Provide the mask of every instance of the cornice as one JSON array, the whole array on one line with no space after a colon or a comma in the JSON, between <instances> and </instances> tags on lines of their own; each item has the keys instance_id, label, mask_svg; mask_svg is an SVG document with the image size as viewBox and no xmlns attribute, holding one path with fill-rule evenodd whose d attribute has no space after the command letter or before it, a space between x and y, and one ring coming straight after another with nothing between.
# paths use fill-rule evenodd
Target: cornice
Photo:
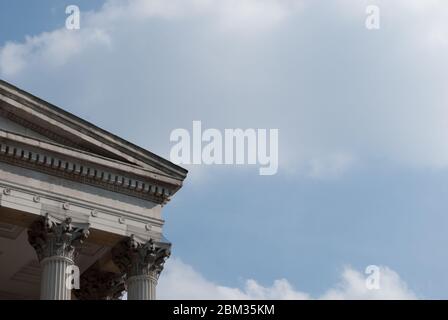
<instances>
[{"instance_id":1,"label":"cornice","mask_svg":"<svg viewBox=\"0 0 448 320\"><path fill-rule=\"evenodd\" d=\"M160 204L165 204L169 199L181 186L181 182L174 179L156 174L144 169L77 150L12 133L0 130L0 161L42 172L63 178L144 199Z\"/></svg>"},{"instance_id":2,"label":"cornice","mask_svg":"<svg viewBox=\"0 0 448 320\"><path fill-rule=\"evenodd\" d=\"M62 109L28 93L4 81L0 80L0 98L12 113L20 112L26 114L37 121L42 121L50 125L53 134L60 131L70 135L70 137L77 137L82 143L84 147L88 145L95 148L110 152L135 164L140 164L144 167L151 166L166 173L177 177L183 180L187 174L187 170L169 161L104 130Z\"/></svg>"},{"instance_id":3,"label":"cornice","mask_svg":"<svg viewBox=\"0 0 448 320\"><path fill-rule=\"evenodd\" d=\"M93 150L89 149L61 136L42 126L37 125L37 124L20 117L13 113L8 111L0 106L0 115L14 122L40 134L54 141L63 145L93 153Z\"/></svg>"}]
</instances>

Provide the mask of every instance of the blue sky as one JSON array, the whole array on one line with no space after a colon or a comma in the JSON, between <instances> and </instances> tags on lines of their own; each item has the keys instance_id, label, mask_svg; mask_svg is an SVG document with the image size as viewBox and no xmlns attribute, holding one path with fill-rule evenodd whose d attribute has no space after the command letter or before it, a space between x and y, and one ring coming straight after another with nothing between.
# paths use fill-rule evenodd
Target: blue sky
<instances>
[{"instance_id":1,"label":"blue sky","mask_svg":"<svg viewBox=\"0 0 448 320\"><path fill-rule=\"evenodd\" d=\"M392 2L347 0L315 1L288 0L284 1L136 1L130 3L124 0L102 1L2 1L0 5L0 77L106 129L165 157L169 156L171 131L176 128L191 128L192 120L201 120L206 128L278 128L280 133L279 173L273 176L259 176L257 166L189 166L190 174L184 187L165 209L166 235L174 244L174 259L161 283L163 297L182 297L183 291L171 286L183 271L199 284L195 290L218 297L236 297L222 293L222 287L246 296L285 297L292 292L314 297L372 297L356 286L367 265L384 266L385 288L381 297L447 298L448 236L448 170L448 96L447 92L448 6L441 1L397 0ZM66 4L78 4L82 12L81 29L77 31L64 30ZM365 28L365 7L375 3L381 10L381 30L369 31Z\"/></svg>"},{"instance_id":2,"label":"blue sky","mask_svg":"<svg viewBox=\"0 0 448 320\"><path fill-rule=\"evenodd\" d=\"M30 1L23 0L11 1L8 0L0 2L0 10L2 18L0 22L0 40L3 44L6 41L23 41L27 35L30 36L43 32L48 32L65 25L65 10L68 5L74 4L74 1L64 0L52 0ZM82 0L75 3L86 11L98 9L102 6L103 1L96 1Z\"/></svg>"}]
</instances>

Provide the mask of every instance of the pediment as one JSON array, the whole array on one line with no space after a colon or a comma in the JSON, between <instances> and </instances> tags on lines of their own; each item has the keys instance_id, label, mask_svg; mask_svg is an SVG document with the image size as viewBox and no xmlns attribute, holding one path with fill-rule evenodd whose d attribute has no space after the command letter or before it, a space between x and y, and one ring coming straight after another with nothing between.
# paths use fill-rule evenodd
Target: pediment
<instances>
[{"instance_id":1,"label":"pediment","mask_svg":"<svg viewBox=\"0 0 448 320\"><path fill-rule=\"evenodd\" d=\"M182 179L186 177L186 170L156 155L110 133L53 105L15 87L10 84L0 80L0 128L9 131L47 141L51 141L70 147L134 165Z\"/></svg>"},{"instance_id":2,"label":"pediment","mask_svg":"<svg viewBox=\"0 0 448 320\"><path fill-rule=\"evenodd\" d=\"M45 149L58 157L60 154L67 161L71 156L76 160L88 159L90 163L99 164L110 170L114 170L118 172L130 172L139 177L149 177L153 180L162 182L166 185L173 185L172 191L179 189L187 174L186 170L150 152L112 134L49 103L0 80L0 139L12 141L16 145L23 145L34 148L37 146L41 149Z\"/></svg>"},{"instance_id":3,"label":"pediment","mask_svg":"<svg viewBox=\"0 0 448 320\"><path fill-rule=\"evenodd\" d=\"M49 138L29 128L11 120L4 116L0 110L0 129L6 131L19 134L30 137L45 141L50 141L57 142Z\"/></svg>"}]
</instances>

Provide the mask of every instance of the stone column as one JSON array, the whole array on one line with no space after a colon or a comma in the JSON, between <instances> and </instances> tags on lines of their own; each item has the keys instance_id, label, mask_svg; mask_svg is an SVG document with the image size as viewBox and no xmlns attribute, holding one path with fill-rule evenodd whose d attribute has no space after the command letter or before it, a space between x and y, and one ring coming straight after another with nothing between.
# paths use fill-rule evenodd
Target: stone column
<instances>
[{"instance_id":1,"label":"stone column","mask_svg":"<svg viewBox=\"0 0 448 320\"><path fill-rule=\"evenodd\" d=\"M68 266L74 265L74 261L77 254L77 250L88 235L88 224L74 224L69 217L63 221L59 221L47 214L44 218L39 219L33 223L28 231L28 240L35 250L42 267L41 286L41 300L71 300L71 291L66 285L67 276L66 271Z\"/></svg>"},{"instance_id":2,"label":"stone column","mask_svg":"<svg viewBox=\"0 0 448 320\"><path fill-rule=\"evenodd\" d=\"M112 251L113 261L126 276L126 282L128 293L128 300L154 300L156 297L156 285L166 259L170 256L170 244L164 243L156 243L151 239L146 242L139 242L132 236L119 243Z\"/></svg>"},{"instance_id":3,"label":"stone column","mask_svg":"<svg viewBox=\"0 0 448 320\"><path fill-rule=\"evenodd\" d=\"M75 297L80 300L120 300L125 290L124 278L123 275L101 269L97 262L83 273L80 280L80 290L74 290Z\"/></svg>"}]
</instances>

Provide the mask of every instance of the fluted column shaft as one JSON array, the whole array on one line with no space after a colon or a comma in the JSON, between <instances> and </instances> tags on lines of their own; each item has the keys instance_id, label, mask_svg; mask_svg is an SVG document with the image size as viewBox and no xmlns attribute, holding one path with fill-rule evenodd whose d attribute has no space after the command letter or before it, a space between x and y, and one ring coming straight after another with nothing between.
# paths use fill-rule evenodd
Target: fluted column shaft
<instances>
[{"instance_id":1,"label":"fluted column shaft","mask_svg":"<svg viewBox=\"0 0 448 320\"><path fill-rule=\"evenodd\" d=\"M42 268L41 283L41 300L71 300L71 291L66 285L66 281L67 277L66 273L67 267L68 267L74 264L73 261L65 257L53 256L54 257L45 258L41 263Z\"/></svg>"},{"instance_id":2,"label":"fluted column shaft","mask_svg":"<svg viewBox=\"0 0 448 320\"><path fill-rule=\"evenodd\" d=\"M139 242L132 236L119 243L112 251L113 261L126 276L126 281L129 300L152 300L156 299L156 289L158 278L163 269L163 265L170 254L170 244L166 243L156 243L151 239L146 242Z\"/></svg>"},{"instance_id":3,"label":"fluted column shaft","mask_svg":"<svg viewBox=\"0 0 448 320\"><path fill-rule=\"evenodd\" d=\"M68 273L67 275L68 267L74 265L75 258L77 255L77 250L88 235L88 224L73 224L70 218L60 221L48 215L35 221L30 227L28 231L28 241L36 251L39 260L42 267L41 282L41 294L40 296L42 300L71 300L71 287L67 286Z\"/></svg>"},{"instance_id":4,"label":"fluted column shaft","mask_svg":"<svg viewBox=\"0 0 448 320\"><path fill-rule=\"evenodd\" d=\"M128 300L156 300L156 293L157 279L155 276L145 275L138 276L133 276L127 279L128 296Z\"/></svg>"}]
</instances>

